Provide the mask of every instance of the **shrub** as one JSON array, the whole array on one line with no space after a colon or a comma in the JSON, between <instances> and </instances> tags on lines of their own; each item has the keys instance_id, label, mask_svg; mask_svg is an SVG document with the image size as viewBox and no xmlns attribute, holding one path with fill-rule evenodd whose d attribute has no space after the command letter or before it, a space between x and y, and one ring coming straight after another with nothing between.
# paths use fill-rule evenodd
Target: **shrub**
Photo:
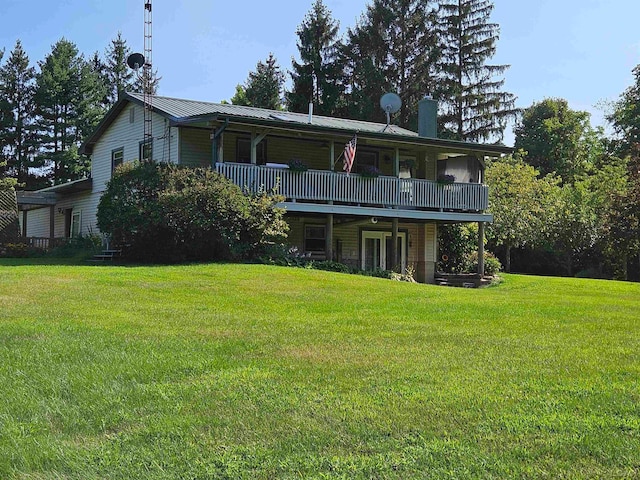
<instances>
[{"instance_id":1,"label":"shrub","mask_svg":"<svg viewBox=\"0 0 640 480\"><path fill-rule=\"evenodd\" d=\"M263 192L253 195L245 195L240 188L221 175L209 169L195 169L167 164L128 162L117 168L98 206L97 220L100 230L110 235L113 244L125 247L124 254L132 258L145 261L224 260L243 260L257 258L286 238L288 227L283 218L283 210L274 207L280 198Z\"/></svg>"},{"instance_id":2,"label":"shrub","mask_svg":"<svg viewBox=\"0 0 640 480\"><path fill-rule=\"evenodd\" d=\"M496 256L490 252L484 251L484 271L485 275L495 275L499 273L502 269L502 264ZM467 258L465 264L465 271L470 273L474 273L478 271L478 252L476 251L470 254Z\"/></svg>"},{"instance_id":3,"label":"shrub","mask_svg":"<svg viewBox=\"0 0 640 480\"><path fill-rule=\"evenodd\" d=\"M441 256L438 262L438 270L447 273L462 273L467 267L468 262L467 259L477 248L477 239L478 237L476 224L452 224L438 226L438 243Z\"/></svg>"}]
</instances>

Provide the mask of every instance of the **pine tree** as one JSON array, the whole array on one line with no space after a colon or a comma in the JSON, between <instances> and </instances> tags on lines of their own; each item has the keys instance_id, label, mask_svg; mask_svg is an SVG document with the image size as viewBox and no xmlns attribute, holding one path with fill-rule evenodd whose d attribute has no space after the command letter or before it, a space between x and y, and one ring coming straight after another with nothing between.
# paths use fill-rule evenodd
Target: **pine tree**
<instances>
[{"instance_id":1,"label":"pine tree","mask_svg":"<svg viewBox=\"0 0 640 480\"><path fill-rule=\"evenodd\" d=\"M486 65L487 61L492 58L496 50L496 42L499 37L499 25L490 22L490 17L494 7L490 0L439 0L440 33L443 42L442 56L438 66L443 76L437 96L441 103L444 113L441 118L445 135L457 140L470 141L480 141L495 138L501 140L508 120L514 118L517 114L514 95L503 91L504 80L496 78L508 69L509 65Z\"/></svg>"},{"instance_id":2,"label":"pine tree","mask_svg":"<svg viewBox=\"0 0 640 480\"><path fill-rule=\"evenodd\" d=\"M35 69L30 66L29 58L18 40L7 61L0 69L0 97L5 105L2 109L4 121L0 128L0 144L6 160L8 173L27 189L34 188L34 177L29 175L29 169L43 166L35 159L36 137L34 118Z\"/></svg>"},{"instance_id":3,"label":"pine tree","mask_svg":"<svg viewBox=\"0 0 640 480\"><path fill-rule=\"evenodd\" d=\"M358 25L353 29L348 31L348 40L342 52L347 65L347 79L349 94L348 116L369 120L384 121L385 115L379 107L378 101L382 94L389 91L397 93L403 101L397 120L400 125L415 129L417 125L417 103L426 94L435 91L435 64L439 54L438 39L435 29L436 17L430 0L375 0L368 8Z\"/></svg>"},{"instance_id":4,"label":"pine tree","mask_svg":"<svg viewBox=\"0 0 640 480\"><path fill-rule=\"evenodd\" d=\"M240 90L237 89L236 96L232 100L234 104L242 104L262 108L277 110L282 108L281 95L284 82L284 75L281 71L274 56L271 52L265 62L259 61L254 72L250 72L244 87L240 86Z\"/></svg>"},{"instance_id":5,"label":"pine tree","mask_svg":"<svg viewBox=\"0 0 640 480\"><path fill-rule=\"evenodd\" d=\"M153 71L152 69L149 74L149 70L140 67L136 76L132 86L132 91L140 94L144 94L144 88L145 82L147 77L150 77L148 82L151 95L156 95L159 87L159 83L162 78L157 76L158 70Z\"/></svg>"},{"instance_id":6,"label":"pine tree","mask_svg":"<svg viewBox=\"0 0 640 480\"><path fill-rule=\"evenodd\" d=\"M119 97L122 93L133 89L135 73L127 66L127 58L131 52L127 45L126 40L122 38L121 31L117 35L112 41L105 53L106 63L105 62L108 90L108 98L110 106L116 103Z\"/></svg>"},{"instance_id":7,"label":"pine tree","mask_svg":"<svg viewBox=\"0 0 640 480\"><path fill-rule=\"evenodd\" d=\"M296 112L307 112L309 102L313 102L315 111L320 114L330 115L335 113L339 107L339 103L342 96L342 67L338 59L338 53L341 44L338 38L339 23L333 19L331 13L321 0L316 0L303 22L297 29L298 40L297 45L302 63L292 62L293 70L291 74L293 85L292 91L287 93L286 98L289 110Z\"/></svg>"},{"instance_id":8,"label":"pine tree","mask_svg":"<svg viewBox=\"0 0 640 480\"><path fill-rule=\"evenodd\" d=\"M36 77L36 88L35 97L40 145L40 158L45 160L47 165L51 170L51 178L55 184L77 179L87 174L89 167L88 159L82 157L77 153L84 134L90 131L96 116L91 113L101 95L97 93L95 74L79 52L75 44L63 38L53 46L51 51L43 61L39 62L40 70Z\"/></svg>"}]
</instances>

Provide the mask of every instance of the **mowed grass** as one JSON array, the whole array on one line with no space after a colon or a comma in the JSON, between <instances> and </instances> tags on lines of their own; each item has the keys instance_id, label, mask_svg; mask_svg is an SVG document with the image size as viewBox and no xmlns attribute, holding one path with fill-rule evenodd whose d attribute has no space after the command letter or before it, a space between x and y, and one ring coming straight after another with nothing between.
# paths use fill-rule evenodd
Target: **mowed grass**
<instances>
[{"instance_id":1,"label":"mowed grass","mask_svg":"<svg viewBox=\"0 0 640 480\"><path fill-rule=\"evenodd\" d=\"M0 478L48 479L139 478L588 478L640 478L640 284L508 275L500 286L480 290L453 289L300 269L250 265L204 265L148 267L26 265L7 260L0 262Z\"/></svg>"}]
</instances>

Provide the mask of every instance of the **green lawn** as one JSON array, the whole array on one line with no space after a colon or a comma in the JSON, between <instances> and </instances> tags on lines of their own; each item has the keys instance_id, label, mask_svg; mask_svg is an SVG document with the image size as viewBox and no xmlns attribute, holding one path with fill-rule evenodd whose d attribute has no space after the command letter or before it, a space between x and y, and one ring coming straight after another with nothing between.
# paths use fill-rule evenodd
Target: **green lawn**
<instances>
[{"instance_id":1,"label":"green lawn","mask_svg":"<svg viewBox=\"0 0 640 480\"><path fill-rule=\"evenodd\" d=\"M640 285L591 280L509 276L497 287L475 290L398 283L386 280L299 269L249 265L206 265L163 267L37 265L0 260L0 478L50 479L135 478L585 478L640 477Z\"/></svg>"}]
</instances>

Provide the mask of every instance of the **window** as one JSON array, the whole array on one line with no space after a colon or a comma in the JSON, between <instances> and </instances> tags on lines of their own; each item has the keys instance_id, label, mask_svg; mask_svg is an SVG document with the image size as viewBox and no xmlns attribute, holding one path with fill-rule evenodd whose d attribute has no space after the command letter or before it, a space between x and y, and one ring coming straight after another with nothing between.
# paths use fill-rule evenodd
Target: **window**
<instances>
[{"instance_id":1,"label":"window","mask_svg":"<svg viewBox=\"0 0 640 480\"><path fill-rule=\"evenodd\" d=\"M121 148L113 150L111 154L112 172L114 171L116 167L123 163L124 154L124 150L121 146Z\"/></svg>"},{"instance_id":2,"label":"window","mask_svg":"<svg viewBox=\"0 0 640 480\"><path fill-rule=\"evenodd\" d=\"M132 124L135 122L135 107L134 107L130 109L129 114L129 123Z\"/></svg>"},{"instance_id":3,"label":"window","mask_svg":"<svg viewBox=\"0 0 640 480\"><path fill-rule=\"evenodd\" d=\"M152 160L153 150L153 145L152 140L147 140L139 143L139 157L141 161Z\"/></svg>"},{"instance_id":4,"label":"window","mask_svg":"<svg viewBox=\"0 0 640 480\"><path fill-rule=\"evenodd\" d=\"M251 163L251 139L247 137L239 137L237 140L237 150L236 161L240 163ZM256 163L259 165L263 165L267 163L266 146L266 141L262 140L256 147Z\"/></svg>"},{"instance_id":5,"label":"window","mask_svg":"<svg viewBox=\"0 0 640 480\"><path fill-rule=\"evenodd\" d=\"M355 167L355 173L362 173L366 168L371 167L379 168L378 161L378 156L376 152L367 151L363 151L357 150L356 154Z\"/></svg>"},{"instance_id":6,"label":"window","mask_svg":"<svg viewBox=\"0 0 640 480\"><path fill-rule=\"evenodd\" d=\"M82 212L78 211L72 213L71 224L70 236L73 237L77 237L80 235L81 229L81 213Z\"/></svg>"},{"instance_id":7,"label":"window","mask_svg":"<svg viewBox=\"0 0 640 480\"><path fill-rule=\"evenodd\" d=\"M305 232L304 247L305 253L325 253L325 238L326 240L325 225L305 225Z\"/></svg>"}]
</instances>

